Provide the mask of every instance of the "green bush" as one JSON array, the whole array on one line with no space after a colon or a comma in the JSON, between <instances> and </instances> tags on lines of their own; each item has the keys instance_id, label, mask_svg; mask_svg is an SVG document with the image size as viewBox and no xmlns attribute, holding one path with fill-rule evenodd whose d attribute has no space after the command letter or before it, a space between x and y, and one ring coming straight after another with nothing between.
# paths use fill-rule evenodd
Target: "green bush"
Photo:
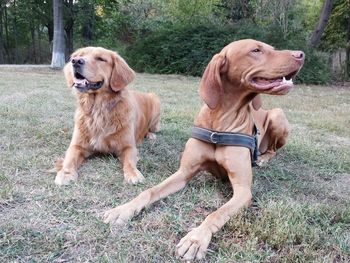
<instances>
[{"instance_id":1,"label":"green bush","mask_svg":"<svg viewBox=\"0 0 350 263\"><path fill-rule=\"evenodd\" d=\"M138 71L153 73L174 73L190 75L201 75L204 68L212 56L228 43L230 42L228 34L225 30L209 28L204 26L190 27L173 27L160 30L151 34L144 38L140 37L131 45L127 48L126 53L128 60L132 67Z\"/></svg>"},{"instance_id":2,"label":"green bush","mask_svg":"<svg viewBox=\"0 0 350 263\"><path fill-rule=\"evenodd\" d=\"M331 82L331 69L328 61L325 55L317 51L307 47L299 49L303 49L306 55L305 62L302 70L300 72L297 77L298 82L308 84L323 84Z\"/></svg>"},{"instance_id":3,"label":"green bush","mask_svg":"<svg viewBox=\"0 0 350 263\"><path fill-rule=\"evenodd\" d=\"M278 32L278 28L260 28L254 24L247 22L243 22L235 26L195 25L170 25L166 28L161 29L146 36L140 36L128 47L125 54L131 66L137 71L141 72L171 74L183 74L188 75L201 76L205 67L213 55L221 50L224 46L233 41L245 38L251 38L263 41L276 47L286 49L286 48L302 50L306 53L306 61L297 81L305 83L327 83L330 79L329 67L325 60L314 50L307 48L306 41L304 36L292 36L290 40L286 40L281 37L282 33Z\"/></svg>"}]
</instances>

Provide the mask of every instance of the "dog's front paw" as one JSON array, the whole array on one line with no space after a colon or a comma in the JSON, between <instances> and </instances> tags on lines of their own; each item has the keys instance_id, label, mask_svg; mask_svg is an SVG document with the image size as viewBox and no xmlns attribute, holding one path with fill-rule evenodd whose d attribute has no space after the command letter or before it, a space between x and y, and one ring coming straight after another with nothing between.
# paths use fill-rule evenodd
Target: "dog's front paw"
<instances>
[{"instance_id":1,"label":"dog's front paw","mask_svg":"<svg viewBox=\"0 0 350 263\"><path fill-rule=\"evenodd\" d=\"M77 172L73 172L65 171L62 169L57 174L54 182L58 185L67 185L72 181L76 181L78 177L78 176Z\"/></svg>"},{"instance_id":2,"label":"dog's front paw","mask_svg":"<svg viewBox=\"0 0 350 263\"><path fill-rule=\"evenodd\" d=\"M256 165L259 167L262 167L266 165L267 162L264 160L260 158L256 161Z\"/></svg>"},{"instance_id":3,"label":"dog's front paw","mask_svg":"<svg viewBox=\"0 0 350 263\"><path fill-rule=\"evenodd\" d=\"M135 211L126 204L124 205L122 205L109 210L104 213L103 220L104 223L112 223L118 225L123 225L127 223L133 216Z\"/></svg>"},{"instance_id":4,"label":"dog's front paw","mask_svg":"<svg viewBox=\"0 0 350 263\"><path fill-rule=\"evenodd\" d=\"M148 139L152 140L156 140L157 137L155 133L149 132L148 132L146 136Z\"/></svg>"},{"instance_id":5,"label":"dog's front paw","mask_svg":"<svg viewBox=\"0 0 350 263\"><path fill-rule=\"evenodd\" d=\"M145 178L144 177L139 170L135 169L134 170L128 171L124 173L124 177L126 182L128 183L135 184L143 182Z\"/></svg>"},{"instance_id":6,"label":"dog's front paw","mask_svg":"<svg viewBox=\"0 0 350 263\"><path fill-rule=\"evenodd\" d=\"M176 253L179 258L186 261L191 261L195 259L204 259L206 251L211 239L212 235L211 231L209 229L202 227L198 227L189 232L186 236L182 238L176 247Z\"/></svg>"},{"instance_id":7,"label":"dog's front paw","mask_svg":"<svg viewBox=\"0 0 350 263\"><path fill-rule=\"evenodd\" d=\"M267 164L269 160L269 158L263 155L261 157L260 155L256 163L258 167L265 167Z\"/></svg>"}]
</instances>

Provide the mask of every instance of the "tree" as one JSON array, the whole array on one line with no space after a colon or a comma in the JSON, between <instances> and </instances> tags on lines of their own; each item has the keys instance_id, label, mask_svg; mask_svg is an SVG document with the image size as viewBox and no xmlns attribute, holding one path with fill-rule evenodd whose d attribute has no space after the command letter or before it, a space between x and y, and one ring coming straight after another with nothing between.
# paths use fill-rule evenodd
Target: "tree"
<instances>
[{"instance_id":1,"label":"tree","mask_svg":"<svg viewBox=\"0 0 350 263\"><path fill-rule=\"evenodd\" d=\"M0 64L4 63L5 59L5 50L4 43L3 38L4 40L3 27L3 11L6 7L5 3L2 1L0 1Z\"/></svg>"},{"instance_id":2,"label":"tree","mask_svg":"<svg viewBox=\"0 0 350 263\"><path fill-rule=\"evenodd\" d=\"M325 0L319 19L319 20L312 34L310 41L310 46L313 47L317 47L320 43L321 37L326 26L330 15L332 10L333 2L333 0Z\"/></svg>"},{"instance_id":3,"label":"tree","mask_svg":"<svg viewBox=\"0 0 350 263\"><path fill-rule=\"evenodd\" d=\"M71 54L73 51L73 37L74 19L75 15L74 13L74 9L73 0L68 0L64 2L65 4L66 9L65 9L67 14L65 20L65 31L67 38L66 44L67 44L66 48L67 54Z\"/></svg>"},{"instance_id":4,"label":"tree","mask_svg":"<svg viewBox=\"0 0 350 263\"><path fill-rule=\"evenodd\" d=\"M340 60L341 63L343 63L343 79L349 79L350 75L349 59L350 59L350 0L336 0L333 9L321 40L320 48L324 51L331 52L342 50L346 51L345 61Z\"/></svg>"},{"instance_id":5,"label":"tree","mask_svg":"<svg viewBox=\"0 0 350 263\"><path fill-rule=\"evenodd\" d=\"M347 35L346 52L346 56L345 73L345 78L348 79L350 78L350 16L348 12L348 24Z\"/></svg>"},{"instance_id":6,"label":"tree","mask_svg":"<svg viewBox=\"0 0 350 263\"><path fill-rule=\"evenodd\" d=\"M91 41L93 40L94 27L95 19L95 12L94 8L93 1L82 1L82 3L81 8L84 14L85 15L81 16L82 20L82 36L84 44L91 45Z\"/></svg>"},{"instance_id":7,"label":"tree","mask_svg":"<svg viewBox=\"0 0 350 263\"><path fill-rule=\"evenodd\" d=\"M54 25L54 29L53 48L51 66L53 68L59 68L59 69L63 68L63 67L65 63L65 40L64 36L63 17L63 0L53 0Z\"/></svg>"},{"instance_id":8,"label":"tree","mask_svg":"<svg viewBox=\"0 0 350 263\"><path fill-rule=\"evenodd\" d=\"M255 1L243 0L221 0L216 6L223 9L224 15L227 20L231 22L236 22L242 19L246 19L251 18L253 17ZM262 5L262 2L258 4Z\"/></svg>"}]
</instances>

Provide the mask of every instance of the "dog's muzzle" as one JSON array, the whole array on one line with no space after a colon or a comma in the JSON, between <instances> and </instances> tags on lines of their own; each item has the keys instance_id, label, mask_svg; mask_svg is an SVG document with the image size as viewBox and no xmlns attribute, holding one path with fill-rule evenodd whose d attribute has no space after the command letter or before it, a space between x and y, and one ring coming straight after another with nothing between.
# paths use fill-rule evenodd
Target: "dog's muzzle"
<instances>
[{"instance_id":1,"label":"dog's muzzle","mask_svg":"<svg viewBox=\"0 0 350 263\"><path fill-rule=\"evenodd\" d=\"M104 82L105 81L92 82L87 79L87 77L86 79L82 73L82 65L84 64L77 64L77 66L73 66L74 82L74 86L78 91L83 92L87 92L90 90L97 90L101 88L103 86Z\"/></svg>"}]
</instances>

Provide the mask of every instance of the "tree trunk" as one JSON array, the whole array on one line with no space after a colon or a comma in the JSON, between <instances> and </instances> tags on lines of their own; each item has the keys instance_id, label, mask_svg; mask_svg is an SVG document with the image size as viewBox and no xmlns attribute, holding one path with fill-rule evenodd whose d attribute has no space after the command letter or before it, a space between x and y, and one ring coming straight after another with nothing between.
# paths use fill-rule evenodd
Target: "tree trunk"
<instances>
[{"instance_id":1,"label":"tree trunk","mask_svg":"<svg viewBox=\"0 0 350 263\"><path fill-rule=\"evenodd\" d=\"M31 25L31 30L30 28L31 33L32 43L32 53L31 51L32 57L31 55L32 59L30 62L36 64L37 64L37 58L36 47L35 30L34 25Z\"/></svg>"},{"instance_id":2,"label":"tree trunk","mask_svg":"<svg viewBox=\"0 0 350 263\"><path fill-rule=\"evenodd\" d=\"M53 23L49 22L46 24L46 26L48 30L48 35L49 43L52 43L53 39L53 34L54 36L53 31L54 33L53 27Z\"/></svg>"},{"instance_id":3,"label":"tree trunk","mask_svg":"<svg viewBox=\"0 0 350 263\"><path fill-rule=\"evenodd\" d=\"M67 22L66 20L65 32L66 32L67 41L66 54L70 55L73 51L73 31L74 21L73 16L74 18L73 7L73 0L69 0L68 5L69 14L69 18Z\"/></svg>"},{"instance_id":4,"label":"tree trunk","mask_svg":"<svg viewBox=\"0 0 350 263\"><path fill-rule=\"evenodd\" d=\"M5 16L4 20L4 24L5 30L6 40L5 45L7 48L8 50L9 46L9 37L8 22L7 8L5 4L4 11Z\"/></svg>"},{"instance_id":5,"label":"tree trunk","mask_svg":"<svg viewBox=\"0 0 350 263\"><path fill-rule=\"evenodd\" d=\"M348 14L348 22L347 35L346 52L345 70L345 79L348 80L349 80L350 74L350 14ZM349 13L350 13L349 9L348 12Z\"/></svg>"},{"instance_id":6,"label":"tree trunk","mask_svg":"<svg viewBox=\"0 0 350 263\"><path fill-rule=\"evenodd\" d=\"M1 0L0 5L0 64L4 64L5 62L4 42L3 39L4 39L3 36L3 3Z\"/></svg>"},{"instance_id":7,"label":"tree trunk","mask_svg":"<svg viewBox=\"0 0 350 263\"><path fill-rule=\"evenodd\" d=\"M67 54L71 54L73 51L73 24L70 26L66 27L65 32L66 30L67 42L67 46L66 50Z\"/></svg>"},{"instance_id":8,"label":"tree trunk","mask_svg":"<svg viewBox=\"0 0 350 263\"><path fill-rule=\"evenodd\" d=\"M312 34L310 41L310 46L312 47L316 47L319 45L321 38L321 37L326 26L330 15L332 10L333 2L333 0L325 0L320 15L319 20Z\"/></svg>"},{"instance_id":9,"label":"tree trunk","mask_svg":"<svg viewBox=\"0 0 350 263\"><path fill-rule=\"evenodd\" d=\"M94 13L94 9L93 5L89 2L85 3L84 4L82 10L83 10L85 14L83 22L82 35L84 44L87 45L91 45L91 42L93 38L93 32L94 18L95 20Z\"/></svg>"},{"instance_id":10,"label":"tree trunk","mask_svg":"<svg viewBox=\"0 0 350 263\"><path fill-rule=\"evenodd\" d=\"M55 68L59 69L63 68L63 67L65 63L65 40L64 36L63 17L63 0L53 0L53 4L54 24L54 29L53 48L51 66L51 68Z\"/></svg>"},{"instance_id":11,"label":"tree trunk","mask_svg":"<svg viewBox=\"0 0 350 263\"><path fill-rule=\"evenodd\" d=\"M17 12L16 1L14 0L14 7L16 8L14 14L14 18L13 29L14 33L15 47L15 58L14 62L16 62L13 64L17 64L19 63L19 59L18 42L18 38L17 21ZM23 63L22 61L21 63Z\"/></svg>"}]
</instances>

